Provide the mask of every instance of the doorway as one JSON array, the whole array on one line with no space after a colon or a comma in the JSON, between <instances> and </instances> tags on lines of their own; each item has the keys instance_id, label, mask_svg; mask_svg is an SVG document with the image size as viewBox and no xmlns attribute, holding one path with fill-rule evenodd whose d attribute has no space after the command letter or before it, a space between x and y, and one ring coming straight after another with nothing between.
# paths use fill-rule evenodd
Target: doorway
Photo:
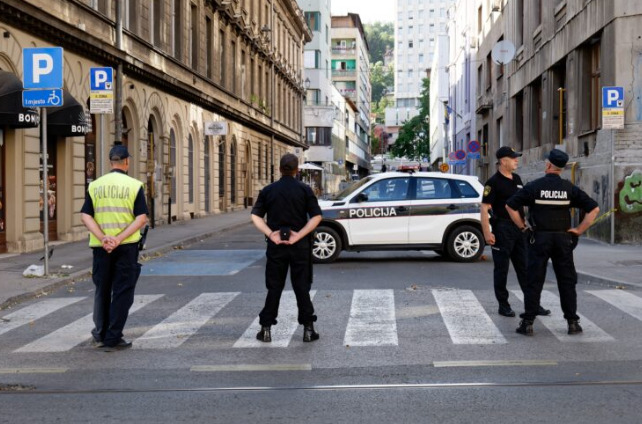
<instances>
[{"instance_id":1,"label":"doorway","mask_svg":"<svg viewBox=\"0 0 642 424\"><path fill-rule=\"evenodd\" d=\"M0 128L0 253L7 253L6 234L6 199L5 192L6 188L5 171L5 155L6 157L5 149L4 130Z\"/></svg>"}]
</instances>

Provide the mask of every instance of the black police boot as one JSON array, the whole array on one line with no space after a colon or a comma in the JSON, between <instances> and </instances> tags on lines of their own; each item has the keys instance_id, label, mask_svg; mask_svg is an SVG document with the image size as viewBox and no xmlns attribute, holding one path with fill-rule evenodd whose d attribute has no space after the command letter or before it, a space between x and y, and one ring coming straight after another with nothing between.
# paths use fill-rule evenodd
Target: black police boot
<instances>
[{"instance_id":1,"label":"black police boot","mask_svg":"<svg viewBox=\"0 0 642 424\"><path fill-rule=\"evenodd\" d=\"M308 323L304 325L304 329L303 342L311 342L319 339L319 335L315 330L313 324L314 323Z\"/></svg>"},{"instance_id":2,"label":"black police boot","mask_svg":"<svg viewBox=\"0 0 642 424\"><path fill-rule=\"evenodd\" d=\"M540 304L537 314L539 316L548 316L551 314L551 310L550 310L543 308Z\"/></svg>"},{"instance_id":3,"label":"black police boot","mask_svg":"<svg viewBox=\"0 0 642 424\"><path fill-rule=\"evenodd\" d=\"M258 332L256 337L258 341L266 342L268 343L272 341L271 338L271 327L269 326L262 326L260 331Z\"/></svg>"},{"instance_id":4,"label":"black police boot","mask_svg":"<svg viewBox=\"0 0 642 424\"><path fill-rule=\"evenodd\" d=\"M499 314L506 317L515 317L515 313L510 306L511 305L500 305L498 310L498 314Z\"/></svg>"},{"instance_id":5,"label":"black police boot","mask_svg":"<svg viewBox=\"0 0 642 424\"><path fill-rule=\"evenodd\" d=\"M533 322L532 320L522 319L519 326L516 330L517 333L528 336L533 336Z\"/></svg>"},{"instance_id":6,"label":"black police boot","mask_svg":"<svg viewBox=\"0 0 642 424\"><path fill-rule=\"evenodd\" d=\"M567 320L568 324L568 333L569 335L578 334L582 333L583 331L582 327L579 324L579 320Z\"/></svg>"}]
</instances>

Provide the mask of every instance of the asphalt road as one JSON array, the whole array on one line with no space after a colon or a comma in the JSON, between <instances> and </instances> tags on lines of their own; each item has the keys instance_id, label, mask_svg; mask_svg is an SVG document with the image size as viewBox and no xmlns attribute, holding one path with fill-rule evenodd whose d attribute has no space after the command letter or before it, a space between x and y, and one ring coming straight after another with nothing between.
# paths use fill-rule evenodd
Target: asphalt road
<instances>
[{"instance_id":1,"label":"asphalt road","mask_svg":"<svg viewBox=\"0 0 642 424\"><path fill-rule=\"evenodd\" d=\"M585 334L571 337L566 335L554 283L545 286L544 306L553 308L553 316L538 319L532 339L514 333L519 319L498 316L492 288L492 261L456 265L430 252L393 252L343 253L335 264L315 266L313 290L321 340L303 344L301 327L296 325L291 293L285 293L278 325L273 330L274 344L266 345L252 340L258 329L256 319L264 298L264 241L249 225L145 263L134 307L124 334L135 342L132 350L106 353L89 346L93 286L88 280L6 310L0 323L0 422L280 422L499 422L637 423L642 412L639 400L642 393L642 291L627 291L591 286L578 286L578 302ZM510 280L511 302L518 313L522 308L515 279Z\"/></svg>"}]
</instances>

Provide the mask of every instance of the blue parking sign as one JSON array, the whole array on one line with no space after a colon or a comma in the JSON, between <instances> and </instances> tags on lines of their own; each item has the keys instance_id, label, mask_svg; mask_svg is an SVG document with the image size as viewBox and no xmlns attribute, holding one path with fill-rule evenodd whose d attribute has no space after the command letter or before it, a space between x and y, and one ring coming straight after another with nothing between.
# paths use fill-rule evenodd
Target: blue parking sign
<instances>
[{"instance_id":1,"label":"blue parking sign","mask_svg":"<svg viewBox=\"0 0 642 424\"><path fill-rule=\"evenodd\" d=\"M100 67L96 68L90 68L90 91L108 91L113 90L113 68L109 67Z\"/></svg>"},{"instance_id":2,"label":"blue parking sign","mask_svg":"<svg viewBox=\"0 0 642 424\"><path fill-rule=\"evenodd\" d=\"M623 87L602 87L602 107L606 109L609 108L624 108L624 91Z\"/></svg>"},{"instance_id":3,"label":"blue parking sign","mask_svg":"<svg viewBox=\"0 0 642 424\"><path fill-rule=\"evenodd\" d=\"M60 47L52 47L48 48L23 48L23 85L25 89L54 89L63 88L63 68L64 64L63 55L63 49Z\"/></svg>"}]
</instances>

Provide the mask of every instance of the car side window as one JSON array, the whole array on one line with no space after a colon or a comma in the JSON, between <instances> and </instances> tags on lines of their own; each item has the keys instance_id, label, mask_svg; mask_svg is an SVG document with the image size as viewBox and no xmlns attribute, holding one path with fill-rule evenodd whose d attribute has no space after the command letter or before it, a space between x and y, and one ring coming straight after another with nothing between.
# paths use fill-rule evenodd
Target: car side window
<instances>
[{"instance_id":1,"label":"car side window","mask_svg":"<svg viewBox=\"0 0 642 424\"><path fill-rule=\"evenodd\" d=\"M394 201L405 200L407 196L409 182L409 178L392 178L390 179L380 180L363 190L362 193L367 196L367 202Z\"/></svg>"},{"instance_id":2,"label":"car side window","mask_svg":"<svg viewBox=\"0 0 642 424\"><path fill-rule=\"evenodd\" d=\"M416 186L416 194L415 198L418 200L447 199L454 197L448 179L430 178L418 178Z\"/></svg>"},{"instance_id":3,"label":"car side window","mask_svg":"<svg viewBox=\"0 0 642 424\"><path fill-rule=\"evenodd\" d=\"M457 181L456 183L458 188L461 193L461 196L467 198L474 198L479 196L480 195L468 182L464 181Z\"/></svg>"}]
</instances>

